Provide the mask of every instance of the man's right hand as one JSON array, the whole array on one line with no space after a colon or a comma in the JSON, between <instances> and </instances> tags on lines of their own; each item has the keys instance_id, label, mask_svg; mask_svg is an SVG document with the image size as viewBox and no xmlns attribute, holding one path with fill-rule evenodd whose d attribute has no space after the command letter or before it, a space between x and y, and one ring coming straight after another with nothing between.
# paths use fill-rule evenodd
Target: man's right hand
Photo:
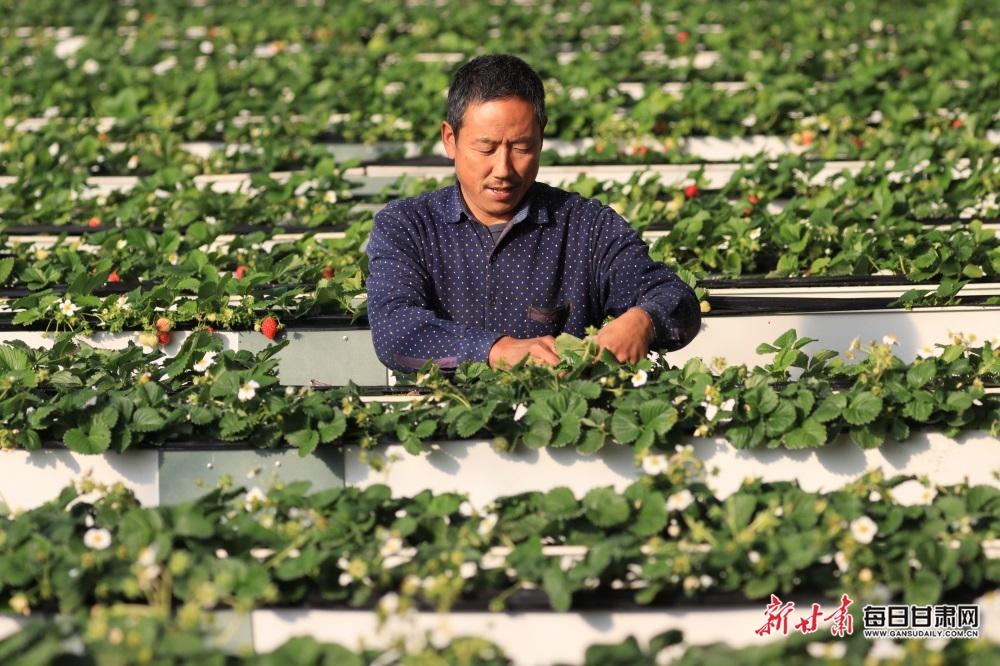
<instances>
[{"instance_id":1,"label":"man's right hand","mask_svg":"<svg viewBox=\"0 0 1000 666\"><path fill-rule=\"evenodd\" d=\"M519 339L508 336L504 336L496 341L490 350L488 360L489 366L493 368L502 367L512 367L527 356L530 362L540 363L554 366L558 364L559 358L555 348L555 337L547 336L524 339Z\"/></svg>"}]
</instances>

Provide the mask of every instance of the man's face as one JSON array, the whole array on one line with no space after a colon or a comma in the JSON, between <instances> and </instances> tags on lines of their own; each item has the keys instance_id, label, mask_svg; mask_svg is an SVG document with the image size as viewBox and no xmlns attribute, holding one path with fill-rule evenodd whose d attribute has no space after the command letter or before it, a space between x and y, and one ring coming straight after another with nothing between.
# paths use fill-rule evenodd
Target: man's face
<instances>
[{"instance_id":1,"label":"man's face","mask_svg":"<svg viewBox=\"0 0 1000 666\"><path fill-rule=\"evenodd\" d=\"M537 175L542 144L542 128L537 123L532 104L520 98L510 98L469 105L465 111L462 126L457 137L447 121L442 123L442 138L448 157L454 160L457 179L467 206L477 219L488 224L509 221L525 195L531 187Z\"/></svg>"}]
</instances>

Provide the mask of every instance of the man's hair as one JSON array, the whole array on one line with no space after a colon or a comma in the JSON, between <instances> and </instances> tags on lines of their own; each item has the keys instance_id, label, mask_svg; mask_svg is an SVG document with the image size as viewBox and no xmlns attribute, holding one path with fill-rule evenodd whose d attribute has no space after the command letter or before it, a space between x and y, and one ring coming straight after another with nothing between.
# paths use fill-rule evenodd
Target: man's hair
<instances>
[{"instance_id":1,"label":"man's hair","mask_svg":"<svg viewBox=\"0 0 1000 666\"><path fill-rule=\"evenodd\" d=\"M454 74L448 93L447 108L447 121L457 136L461 127L465 112L469 105L510 98L520 98L533 105L539 128L544 128L547 119L545 108L544 88L541 78L526 62L516 56L505 54L477 56L463 65Z\"/></svg>"}]
</instances>

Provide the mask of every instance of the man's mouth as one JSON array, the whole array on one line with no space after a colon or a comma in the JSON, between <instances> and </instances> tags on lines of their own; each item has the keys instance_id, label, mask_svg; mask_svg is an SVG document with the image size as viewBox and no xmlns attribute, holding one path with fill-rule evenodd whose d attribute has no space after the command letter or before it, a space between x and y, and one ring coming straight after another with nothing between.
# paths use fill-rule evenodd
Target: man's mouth
<instances>
[{"instance_id":1,"label":"man's mouth","mask_svg":"<svg viewBox=\"0 0 1000 666\"><path fill-rule=\"evenodd\" d=\"M504 194L509 193L514 191L515 187L508 185L503 186L488 186L486 189L492 192L500 194Z\"/></svg>"}]
</instances>

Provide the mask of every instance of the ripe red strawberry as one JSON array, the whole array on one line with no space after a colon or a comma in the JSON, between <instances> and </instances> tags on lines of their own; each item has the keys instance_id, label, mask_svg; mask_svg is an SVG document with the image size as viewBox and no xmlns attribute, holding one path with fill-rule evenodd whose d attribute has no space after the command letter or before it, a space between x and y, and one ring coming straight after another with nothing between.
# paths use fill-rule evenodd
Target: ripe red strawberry
<instances>
[{"instance_id":1,"label":"ripe red strawberry","mask_svg":"<svg viewBox=\"0 0 1000 666\"><path fill-rule=\"evenodd\" d=\"M322 271L322 277L326 279L331 279L334 274L334 270L332 266L325 266Z\"/></svg>"},{"instance_id":2,"label":"ripe red strawberry","mask_svg":"<svg viewBox=\"0 0 1000 666\"><path fill-rule=\"evenodd\" d=\"M951 125L953 129L961 129L963 126L963 121L957 118L952 121Z\"/></svg>"},{"instance_id":3,"label":"ripe red strawberry","mask_svg":"<svg viewBox=\"0 0 1000 666\"><path fill-rule=\"evenodd\" d=\"M691 198L696 197L699 191L697 185L691 184L684 188L683 192L686 198Z\"/></svg>"},{"instance_id":4,"label":"ripe red strawberry","mask_svg":"<svg viewBox=\"0 0 1000 666\"><path fill-rule=\"evenodd\" d=\"M809 147L813 143L815 136L814 132L810 130L804 130L801 135L801 143L805 146Z\"/></svg>"},{"instance_id":5,"label":"ripe red strawberry","mask_svg":"<svg viewBox=\"0 0 1000 666\"><path fill-rule=\"evenodd\" d=\"M162 331L157 334L157 340L159 344L164 346L169 345L172 339L172 334L168 331Z\"/></svg>"},{"instance_id":6,"label":"ripe red strawberry","mask_svg":"<svg viewBox=\"0 0 1000 666\"><path fill-rule=\"evenodd\" d=\"M107 282L112 283L118 283L122 281L116 270L112 270L108 275Z\"/></svg>"},{"instance_id":7,"label":"ripe red strawberry","mask_svg":"<svg viewBox=\"0 0 1000 666\"><path fill-rule=\"evenodd\" d=\"M758 196L754 194L750 194L748 197L748 201L751 205L755 205L759 202L759 198Z\"/></svg>"},{"instance_id":8,"label":"ripe red strawberry","mask_svg":"<svg viewBox=\"0 0 1000 666\"><path fill-rule=\"evenodd\" d=\"M238 265L234 272L235 279L241 279L245 276L248 269L247 265Z\"/></svg>"},{"instance_id":9,"label":"ripe red strawberry","mask_svg":"<svg viewBox=\"0 0 1000 666\"><path fill-rule=\"evenodd\" d=\"M262 334L269 339L273 341L276 337L278 332L278 322L274 317L268 316L263 319L260 323L260 329Z\"/></svg>"},{"instance_id":10,"label":"ripe red strawberry","mask_svg":"<svg viewBox=\"0 0 1000 666\"><path fill-rule=\"evenodd\" d=\"M156 320L155 324L155 328L158 332L163 333L170 331L172 327L172 323L167 317L161 317Z\"/></svg>"},{"instance_id":11,"label":"ripe red strawberry","mask_svg":"<svg viewBox=\"0 0 1000 666\"><path fill-rule=\"evenodd\" d=\"M690 34L686 31L681 31L677 33L676 38L677 42L683 44L687 42L690 38Z\"/></svg>"},{"instance_id":12,"label":"ripe red strawberry","mask_svg":"<svg viewBox=\"0 0 1000 666\"><path fill-rule=\"evenodd\" d=\"M86 225L91 228L96 228L101 226L101 220L98 216L94 216L89 219Z\"/></svg>"}]
</instances>

